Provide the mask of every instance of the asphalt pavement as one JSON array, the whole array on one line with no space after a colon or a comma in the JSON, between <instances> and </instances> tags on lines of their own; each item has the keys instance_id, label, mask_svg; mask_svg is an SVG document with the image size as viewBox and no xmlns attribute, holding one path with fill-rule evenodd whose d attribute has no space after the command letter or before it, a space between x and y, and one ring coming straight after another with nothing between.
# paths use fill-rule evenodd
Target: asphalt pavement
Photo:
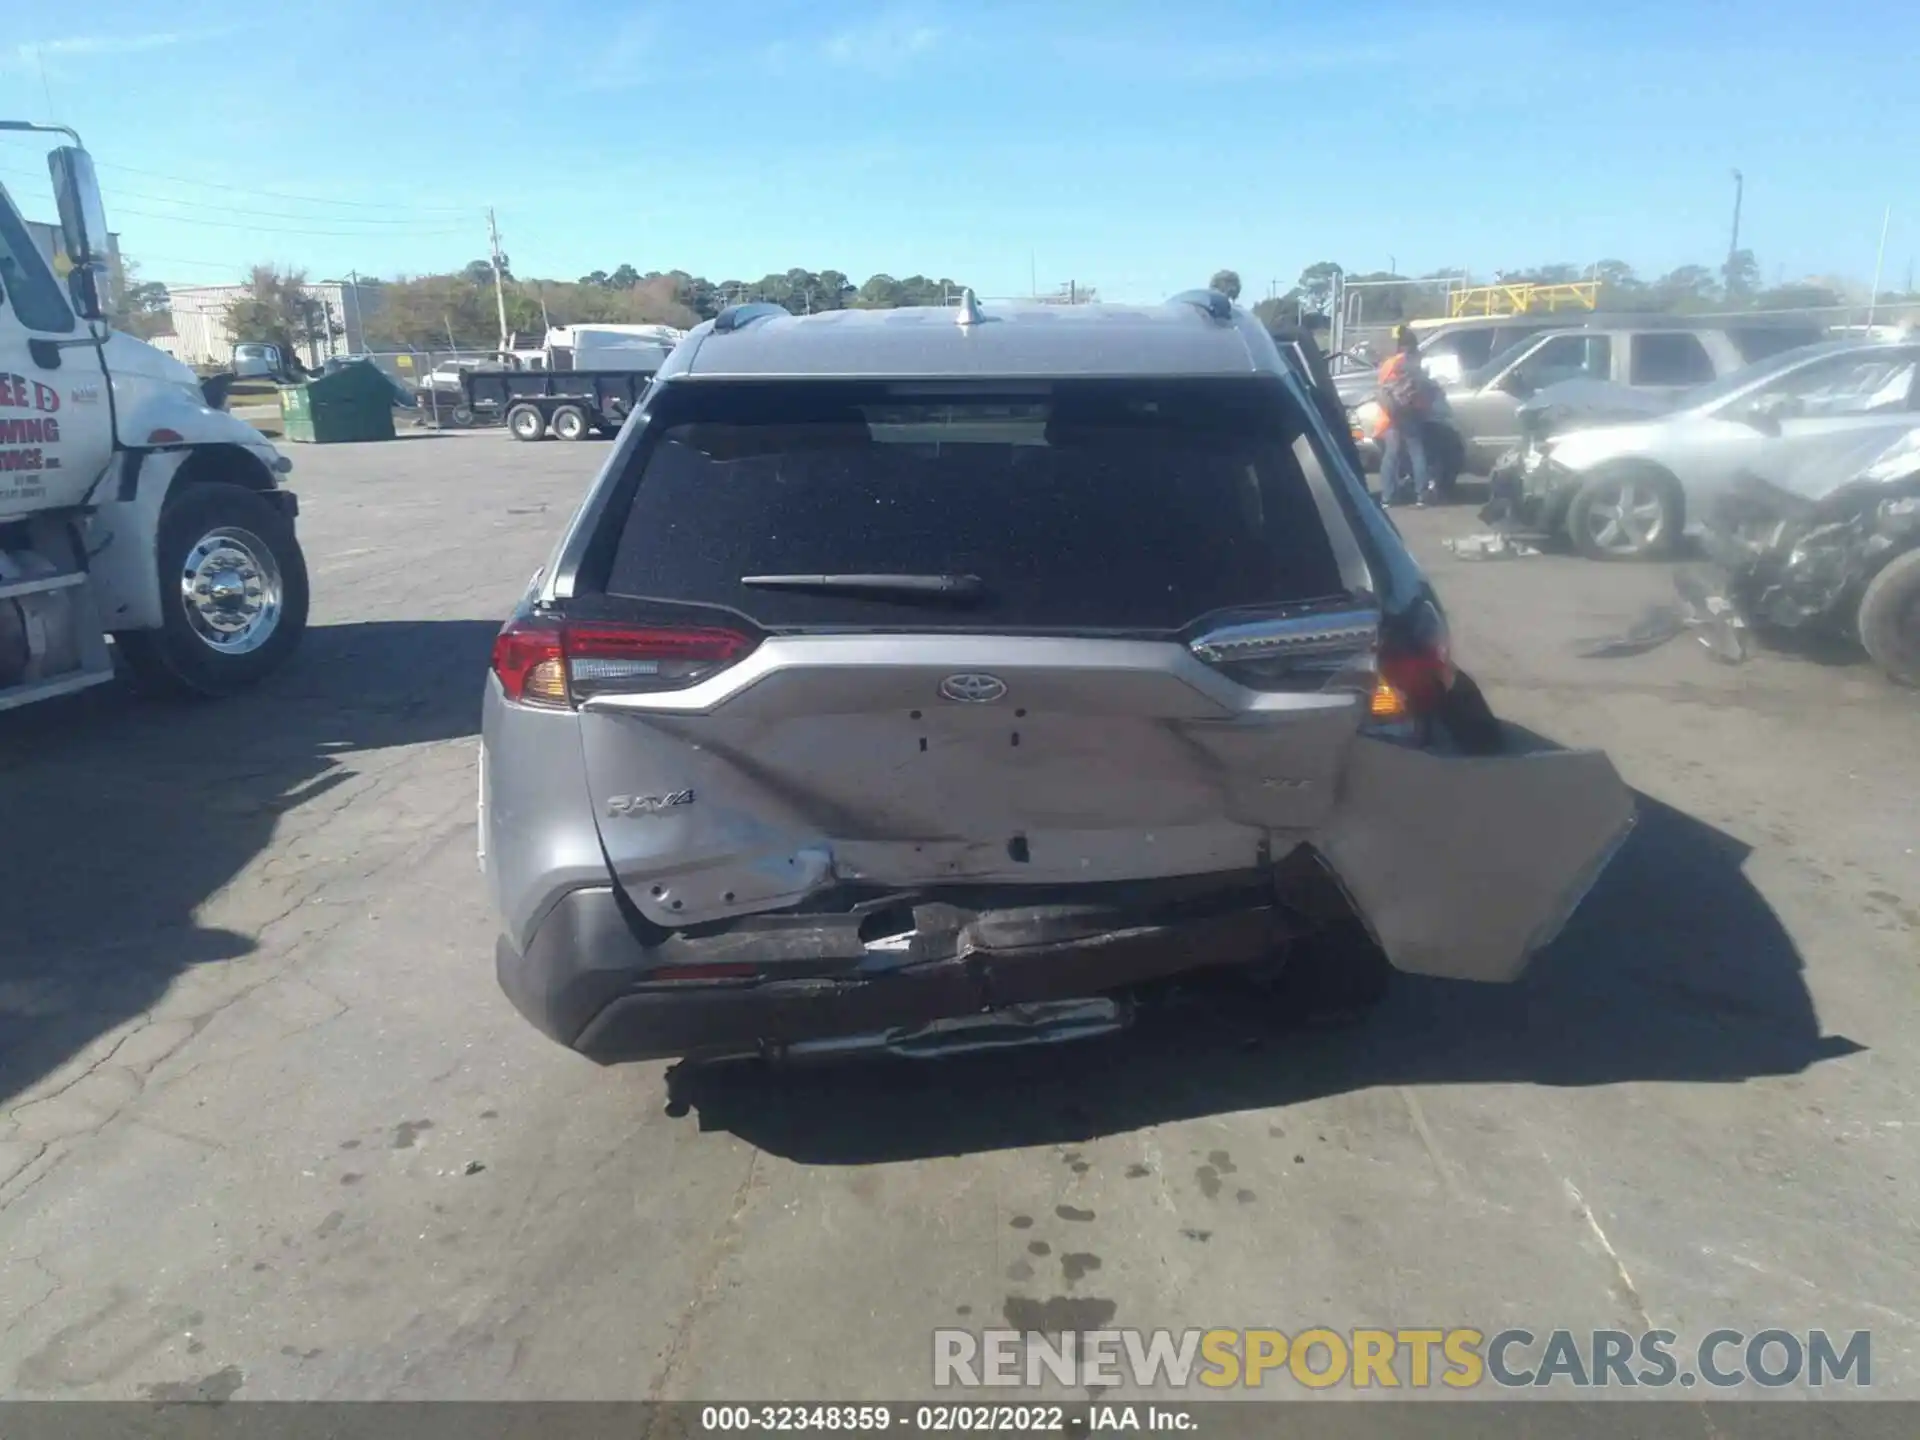
<instances>
[{"instance_id":1,"label":"asphalt pavement","mask_svg":"<svg viewBox=\"0 0 1920 1440\"><path fill-rule=\"evenodd\" d=\"M1559 943L1513 988L1405 980L1363 1027L1304 1031L1204 1003L1124 1038L982 1062L704 1076L669 1115L660 1064L601 1070L535 1034L496 991L473 825L478 698L490 642L607 449L472 433L292 451L316 602L301 659L259 693L215 707L151 704L113 687L0 721L0 1317L0 1394L38 1398L904 1398L929 1392L937 1326L1391 1326L1872 1330L1874 1392L1920 1399L1916 957L1920 955L1920 702L1855 663L1770 653L1728 669L1685 639L1647 655L1594 661L1575 652L1672 593L1667 571L1554 557L1462 562L1438 541L1475 528L1470 508L1401 515L1451 609L1459 655L1508 719L1564 744L1604 746L1642 799L1637 833Z\"/></svg>"}]
</instances>

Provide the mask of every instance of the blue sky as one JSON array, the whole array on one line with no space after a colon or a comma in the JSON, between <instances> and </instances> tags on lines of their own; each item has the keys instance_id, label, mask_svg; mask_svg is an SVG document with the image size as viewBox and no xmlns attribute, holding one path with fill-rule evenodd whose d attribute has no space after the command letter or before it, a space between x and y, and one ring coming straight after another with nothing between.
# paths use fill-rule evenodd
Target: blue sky
<instances>
[{"instance_id":1,"label":"blue sky","mask_svg":"<svg viewBox=\"0 0 1920 1440\"><path fill-rule=\"evenodd\" d=\"M1868 278L1885 206L1894 206L1884 284L1900 285L1920 251L1920 7L1907 2L1492 4L1061 3L990 0L549 0L418 8L357 0L246 6L96 0L84 7L22 7L0 26L0 115L74 124L100 162L110 218L149 279L218 282L268 259L324 275L451 269L485 252L485 207L493 205L516 273L566 278L623 263L747 280L787 266L949 275L994 296L1077 279L1113 298L1152 299L1233 266L1253 299L1326 257L1358 269L1496 268L1619 257L1648 273L1725 255L1735 165L1747 175L1742 234L1769 281L1818 273ZM0 137L0 177L30 217L52 218L38 146Z\"/></svg>"}]
</instances>

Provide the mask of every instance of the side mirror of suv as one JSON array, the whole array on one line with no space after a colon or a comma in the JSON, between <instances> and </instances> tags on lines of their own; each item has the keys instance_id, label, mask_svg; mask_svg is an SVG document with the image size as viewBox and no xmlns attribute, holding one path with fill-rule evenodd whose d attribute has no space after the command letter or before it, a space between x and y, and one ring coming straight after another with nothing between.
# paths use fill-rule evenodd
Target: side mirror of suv
<instances>
[{"instance_id":1,"label":"side mirror of suv","mask_svg":"<svg viewBox=\"0 0 1920 1440\"><path fill-rule=\"evenodd\" d=\"M1496 382L1497 388L1514 397L1523 399L1533 394L1536 388L1528 378L1519 368L1507 370Z\"/></svg>"}]
</instances>

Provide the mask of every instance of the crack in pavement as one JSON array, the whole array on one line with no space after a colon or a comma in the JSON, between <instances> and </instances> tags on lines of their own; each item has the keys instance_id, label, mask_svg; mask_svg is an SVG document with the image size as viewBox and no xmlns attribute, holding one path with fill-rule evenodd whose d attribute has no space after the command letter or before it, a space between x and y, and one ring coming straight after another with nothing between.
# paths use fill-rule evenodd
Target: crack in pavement
<instances>
[{"instance_id":1,"label":"crack in pavement","mask_svg":"<svg viewBox=\"0 0 1920 1440\"><path fill-rule=\"evenodd\" d=\"M283 945L276 933L316 896L345 881L408 870L449 840L467 806L450 804L400 856L366 867L362 874L329 877L260 925L254 933L254 953L226 963L235 966L251 962L266 965L265 971L194 1015L163 1018L188 1021L189 1028L174 1045L149 1057L138 1067L122 1066L135 1083L135 1092L73 1134L47 1141L7 1178L9 1182L43 1159L57 1143L60 1149L34 1178L0 1201L0 1214L11 1208L52 1174L84 1139L98 1136L122 1117L146 1091L146 1079L194 1039L216 1018L266 987L287 978L304 954L359 918L357 910L338 914L324 924L286 937ZM147 1010L102 1054L43 1094L29 1094L6 1112L10 1128L18 1130L21 1111L54 1101L109 1066L125 1044L156 1021L155 1010ZM337 1006L332 1013L289 1030L262 1044L278 1044L338 1019L353 1006L302 976L300 982ZM211 1065L231 1062L262 1047L256 1044L243 1051L210 1056L167 1078L170 1086Z\"/></svg>"},{"instance_id":2,"label":"crack in pavement","mask_svg":"<svg viewBox=\"0 0 1920 1440\"><path fill-rule=\"evenodd\" d=\"M691 1347L692 1333L710 1297L719 1270L739 1239L741 1218L746 1208L756 1181L759 1149L750 1147L745 1172L735 1192L729 1211L703 1261L690 1298L677 1324L658 1373L648 1387L648 1401L660 1401ZM650 1421L644 1434L650 1440L654 1422Z\"/></svg>"}]
</instances>

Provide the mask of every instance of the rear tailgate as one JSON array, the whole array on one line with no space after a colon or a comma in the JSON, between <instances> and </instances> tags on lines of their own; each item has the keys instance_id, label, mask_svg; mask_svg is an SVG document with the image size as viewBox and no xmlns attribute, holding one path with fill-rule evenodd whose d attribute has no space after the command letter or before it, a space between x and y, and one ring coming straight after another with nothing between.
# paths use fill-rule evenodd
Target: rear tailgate
<instances>
[{"instance_id":1,"label":"rear tailgate","mask_svg":"<svg viewBox=\"0 0 1920 1440\"><path fill-rule=\"evenodd\" d=\"M738 667L675 700L612 696L587 702L580 723L606 851L639 909L663 925L788 904L835 878L903 889L965 880L1059 885L1251 870L1270 853L1275 832L1304 836L1326 820L1361 711L1350 694L1261 695L1231 684L1174 643L903 635L771 639ZM955 680L987 681L992 701L955 696Z\"/></svg>"},{"instance_id":2,"label":"rear tailgate","mask_svg":"<svg viewBox=\"0 0 1920 1440\"><path fill-rule=\"evenodd\" d=\"M738 632L741 651L676 687L615 685L584 700L579 722L604 845L631 899L653 921L674 926L786 905L835 882L902 888L954 882L1087 883L1250 870L1271 854L1276 836L1305 836L1327 818L1363 708L1353 693L1323 688L1343 659L1371 653L1375 621L1325 534L1322 511L1281 428L1285 391L1218 382L1208 395L1115 385L1076 393L915 403L822 385L799 415L791 396L735 398L738 411L668 429L635 492L593 613L651 625ZM1275 662L1255 682L1198 658L1198 632L1252 613L1294 628L1298 663ZM965 577L978 593L945 597L838 585L831 576Z\"/></svg>"}]
</instances>

